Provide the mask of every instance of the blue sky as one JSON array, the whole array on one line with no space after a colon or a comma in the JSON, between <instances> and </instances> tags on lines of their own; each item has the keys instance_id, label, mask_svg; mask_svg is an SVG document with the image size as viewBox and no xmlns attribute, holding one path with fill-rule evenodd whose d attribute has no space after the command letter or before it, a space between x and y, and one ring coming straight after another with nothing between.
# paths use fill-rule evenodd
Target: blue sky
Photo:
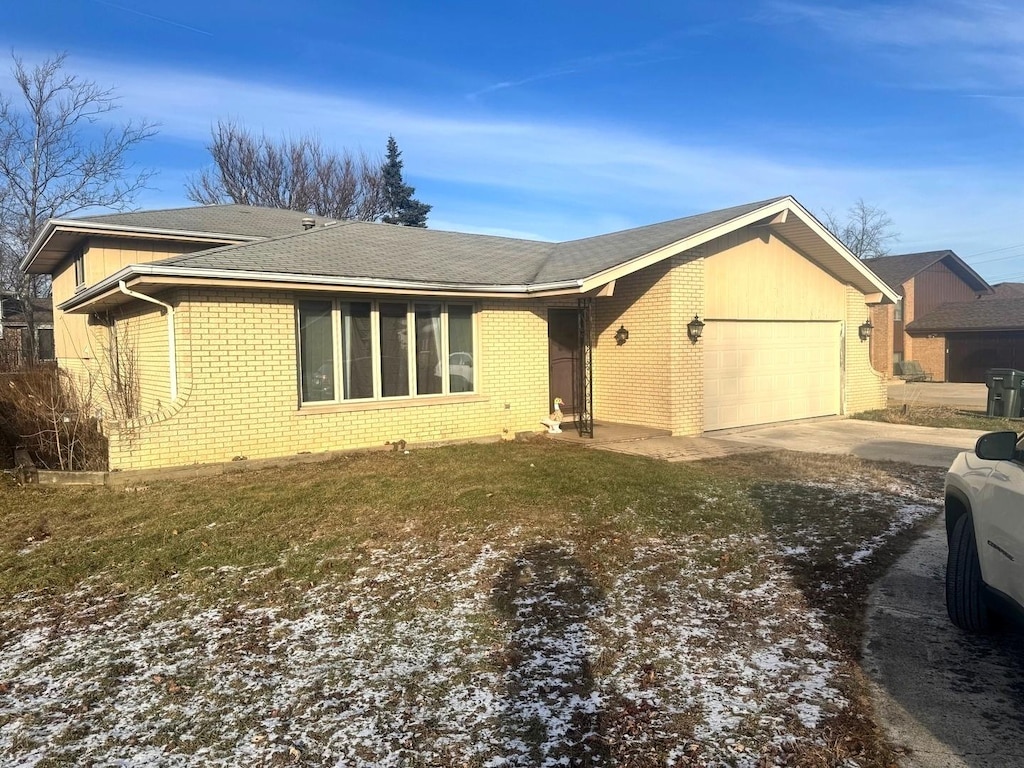
<instances>
[{"instance_id":1,"label":"blue sky","mask_svg":"<svg viewBox=\"0 0 1024 768\"><path fill-rule=\"evenodd\" d=\"M431 227L555 240L575 238L791 193L816 215L826 208L841 213L859 198L888 211L901 235L893 252L953 248L991 282L1024 278L1024 8L998 2L817 2L794 0L640 3L568 2L320 2L84 0L1 0L0 44L31 61L66 50L69 69L118 90L121 116L160 122L160 133L134 159L159 172L138 203L142 208L185 205L184 179L209 162L205 147L212 124L224 117L275 136L315 133L332 146L380 154L390 132L404 153L406 181L432 206ZM0 89L11 89L4 71Z\"/></svg>"}]
</instances>

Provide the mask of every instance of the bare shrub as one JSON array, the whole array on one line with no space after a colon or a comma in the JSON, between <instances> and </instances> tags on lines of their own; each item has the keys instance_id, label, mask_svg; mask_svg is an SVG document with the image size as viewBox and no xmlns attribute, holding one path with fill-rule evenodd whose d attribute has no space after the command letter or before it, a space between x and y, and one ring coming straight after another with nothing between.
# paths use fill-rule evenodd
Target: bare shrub
<instances>
[{"instance_id":1,"label":"bare shrub","mask_svg":"<svg viewBox=\"0 0 1024 768\"><path fill-rule=\"evenodd\" d=\"M0 428L9 435L16 435L19 442L30 454L37 466L47 469L72 470L105 470L107 466L107 442L101 433L92 407L92 387L90 381L79 383L65 370L39 367L0 377Z\"/></svg>"},{"instance_id":2,"label":"bare shrub","mask_svg":"<svg viewBox=\"0 0 1024 768\"><path fill-rule=\"evenodd\" d=\"M103 345L103 352L107 364L101 368L100 387L112 410L114 419L123 423L138 418L140 410L140 389L137 342L136 335L126 323L112 320L108 328L107 340Z\"/></svg>"}]
</instances>

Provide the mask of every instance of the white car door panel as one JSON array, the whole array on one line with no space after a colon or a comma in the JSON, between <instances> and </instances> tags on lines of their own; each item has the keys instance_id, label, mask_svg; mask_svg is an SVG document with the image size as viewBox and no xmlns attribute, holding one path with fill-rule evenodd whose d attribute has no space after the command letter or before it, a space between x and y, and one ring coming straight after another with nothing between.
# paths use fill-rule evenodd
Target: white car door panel
<instances>
[{"instance_id":1,"label":"white car door panel","mask_svg":"<svg viewBox=\"0 0 1024 768\"><path fill-rule=\"evenodd\" d=\"M975 515L977 541L984 579L988 585L1010 596L1019 604L1024 605L1024 463L1003 461L996 464L981 493L981 505L985 510L985 515Z\"/></svg>"}]
</instances>

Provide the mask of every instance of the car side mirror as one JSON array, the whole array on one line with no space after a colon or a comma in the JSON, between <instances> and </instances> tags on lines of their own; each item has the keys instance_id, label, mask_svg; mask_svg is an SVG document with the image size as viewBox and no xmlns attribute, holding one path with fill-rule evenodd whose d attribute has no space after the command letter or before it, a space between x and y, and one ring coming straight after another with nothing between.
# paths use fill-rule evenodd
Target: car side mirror
<instances>
[{"instance_id":1,"label":"car side mirror","mask_svg":"<svg viewBox=\"0 0 1024 768\"><path fill-rule=\"evenodd\" d=\"M1015 459L1016 454L1016 446L1019 437L1014 431L1001 431L986 434L979 438L976 444L975 452L978 457L985 460L1007 461Z\"/></svg>"}]
</instances>

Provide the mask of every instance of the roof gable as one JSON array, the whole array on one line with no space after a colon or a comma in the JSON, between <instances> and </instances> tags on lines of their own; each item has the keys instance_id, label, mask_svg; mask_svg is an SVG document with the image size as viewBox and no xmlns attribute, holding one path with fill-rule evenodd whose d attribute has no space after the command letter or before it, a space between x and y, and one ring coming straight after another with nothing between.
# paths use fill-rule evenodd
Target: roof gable
<instances>
[{"instance_id":1,"label":"roof gable","mask_svg":"<svg viewBox=\"0 0 1024 768\"><path fill-rule=\"evenodd\" d=\"M948 249L943 250L886 256L868 260L868 265L873 272L894 288L899 289L906 282L938 262L942 262L948 268L973 290L978 293L988 293L992 291L992 287L954 252Z\"/></svg>"}]
</instances>

